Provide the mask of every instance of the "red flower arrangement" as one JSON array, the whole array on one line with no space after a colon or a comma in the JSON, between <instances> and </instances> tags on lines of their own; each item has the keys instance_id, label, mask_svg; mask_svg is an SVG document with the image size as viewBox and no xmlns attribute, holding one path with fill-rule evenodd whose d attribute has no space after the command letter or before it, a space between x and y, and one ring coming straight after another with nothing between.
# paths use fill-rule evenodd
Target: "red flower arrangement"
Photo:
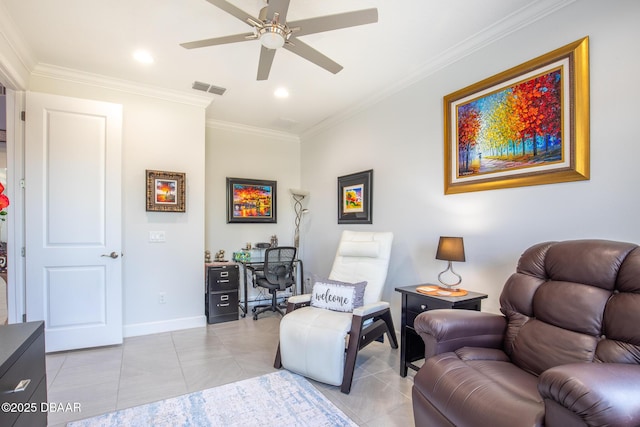
<instances>
[{"instance_id":1,"label":"red flower arrangement","mask_svg":"<svg viewBox=\"0 0 640 427\"><path fill-rule=\"evenodd\" d=\"M9 198L4 194L3 193L5 189L3 185L0 182L0 210L1 220L5 222L5 216L7 215L7 211L5 210L10 204Z\"/></svg>"}]
</instances>

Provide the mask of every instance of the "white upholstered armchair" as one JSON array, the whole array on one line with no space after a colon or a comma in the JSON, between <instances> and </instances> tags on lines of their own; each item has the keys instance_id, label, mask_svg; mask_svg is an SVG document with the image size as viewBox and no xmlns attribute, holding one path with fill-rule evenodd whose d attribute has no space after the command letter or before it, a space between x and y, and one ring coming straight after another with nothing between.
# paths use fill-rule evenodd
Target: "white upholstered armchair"
<instances>
[{"instance_id":1,"label":"white upholstered armchair","mask_svg":"<svg viewBox=\"0 0 640 427\"><path fill-rule=\"evenodd\" d=\"M360 349L375 340L381 340L385 332L393 349L398 347L388 302L380 301L386 279L393 235L391 232L364 232L344 231L341 238L328 282L337 281L350 283L367 282L361 306L354 308L352 312L342 312L311 305L312 299L318 301L318 294L308 294L289 297L287 312L280 322L280 342L274 365L278 369L283 367L291 371L324 383L340 386L343 393L350 392L357 354Z\"/></svg>"}]
</instances>

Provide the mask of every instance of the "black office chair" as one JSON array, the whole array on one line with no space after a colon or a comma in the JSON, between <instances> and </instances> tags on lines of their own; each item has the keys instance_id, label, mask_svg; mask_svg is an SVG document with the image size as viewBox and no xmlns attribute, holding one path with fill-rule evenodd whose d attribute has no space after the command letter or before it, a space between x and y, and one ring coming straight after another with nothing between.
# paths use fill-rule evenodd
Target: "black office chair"
<instances>
[{"instance_id":1,"label":"black office chair","mask_svg":"<svg viewBox=\"0 0 640 427\"><path fill-rule=\"evenodd\" d=\"M296 247L278 247L265 250L264 269L256 275L255 285L268 289L273 298L270 305L257 305L252 309L254 321L258 319L258 315L267 311L277 312L283 315L285 314L277 302L277 292L285 290L295 284L295 278L293 274L293 265L296 254Z\"/></svg>"}]
</instances>

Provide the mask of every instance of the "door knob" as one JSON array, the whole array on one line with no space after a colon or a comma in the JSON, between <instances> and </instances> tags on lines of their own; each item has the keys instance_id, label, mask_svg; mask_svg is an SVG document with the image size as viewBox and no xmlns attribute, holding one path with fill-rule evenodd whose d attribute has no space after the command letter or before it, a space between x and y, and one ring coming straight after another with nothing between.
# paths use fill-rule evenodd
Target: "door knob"
<instances>
[{"instance_id":1,"label":"door knob","mask_svg":"<svg viewBox=\"0 0 640 427\"><path fill-rule=\"evenodd\" d=\"M119 257L118 253L114 251L109 254L102 254L101 257L109 257L113 259L115 259Z\"/></svg>"}]
</instances>

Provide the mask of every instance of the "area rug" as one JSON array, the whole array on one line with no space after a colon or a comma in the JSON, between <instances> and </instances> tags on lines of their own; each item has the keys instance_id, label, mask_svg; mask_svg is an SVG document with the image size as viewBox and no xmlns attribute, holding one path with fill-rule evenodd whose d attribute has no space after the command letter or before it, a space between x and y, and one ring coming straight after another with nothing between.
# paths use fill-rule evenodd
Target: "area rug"
<instances>
[{"instance_id":1,"label":"area rug","mask_svg":"<svg viewBox=\"0 0 640 427\"><path fill-rule=\"evenodd\" d=\"M165 400L113 412L69 423L67 427L146 426L195 426L199 427L214 426L358 426L304 378L284 370L277 372Z\"/></svg>"}]
</instances>

